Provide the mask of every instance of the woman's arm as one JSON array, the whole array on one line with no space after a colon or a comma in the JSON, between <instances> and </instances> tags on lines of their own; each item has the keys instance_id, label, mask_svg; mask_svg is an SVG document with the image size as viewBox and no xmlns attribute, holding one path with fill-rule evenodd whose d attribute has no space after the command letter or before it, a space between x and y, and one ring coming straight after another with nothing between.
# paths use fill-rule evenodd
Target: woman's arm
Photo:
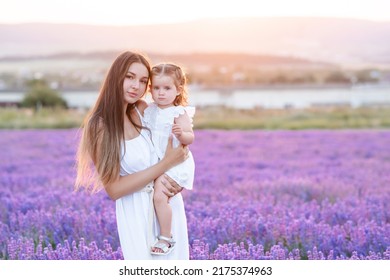
<instances>
[{"instance_id":1,"label":"woman's arm","mask_svg":"<svg viewBox=\"0 0 390 280\"><path fill-rule=\"evenodd\" d=\"M163 174L169 169L178 164L182 162L188 158L188 148L181 146L174 148L172 146L172 137L170 137L165 155L163 159L156 164L144 170L131 174L124 176L118 176L116 181L105 186L105 189L110 198L114 200L118 199L123 196L133 193L140 190L145 186Z\"/></svg>"}]
</instances>

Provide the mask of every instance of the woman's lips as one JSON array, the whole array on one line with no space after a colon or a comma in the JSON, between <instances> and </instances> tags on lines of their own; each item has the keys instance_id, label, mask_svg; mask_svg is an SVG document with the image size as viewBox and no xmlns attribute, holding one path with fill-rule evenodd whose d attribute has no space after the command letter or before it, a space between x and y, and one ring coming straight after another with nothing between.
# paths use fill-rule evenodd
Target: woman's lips
<instances>
[{"instance_id":1,"label":"woman's lips","mask_svg":"<svg viewBox=\"0 0 390 280\"><path fill-rule=\"evenodd\" d=\"M136 93L128 92L128 95L133 98L137 97L139 95Z\"/></svg>"}]
</instances>

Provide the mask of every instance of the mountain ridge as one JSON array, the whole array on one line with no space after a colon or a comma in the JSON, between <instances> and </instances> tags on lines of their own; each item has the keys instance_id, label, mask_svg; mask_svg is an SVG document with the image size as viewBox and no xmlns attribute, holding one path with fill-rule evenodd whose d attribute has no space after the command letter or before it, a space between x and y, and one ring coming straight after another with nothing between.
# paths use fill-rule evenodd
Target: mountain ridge
<instances>
[{"instance_id":1,"label":"mountain ridge","mask_svg":"<svg viewBox=\"0 0 390 280\"><path fill-rule=\"evenodd\" d=\"M2 41L0 48L0 57L17 56L52 55L63 52L79 52L84 53L116 50L120 51L129 49L141 51L147 53L176 54L207 53L242 53L247 54L291 57L342 64L385 64L390 65L390 41L385 39L390 37L390 22L379 22L367 20L334 18L306 18L281 17L277 18L230 18L208 19L176 23L124 26L105 26L77 24L40 23L0 24L0 37Z\"/></svg>"}]
</instances>

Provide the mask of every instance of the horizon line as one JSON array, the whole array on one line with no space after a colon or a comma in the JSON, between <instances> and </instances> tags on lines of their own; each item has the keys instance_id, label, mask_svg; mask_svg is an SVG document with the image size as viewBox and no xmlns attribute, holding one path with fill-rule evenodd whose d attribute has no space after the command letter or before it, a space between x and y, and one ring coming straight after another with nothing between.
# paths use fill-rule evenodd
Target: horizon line
<instances>
[{"instance_id":1,"label":"horizon line","mask_svg":"<svg viewBox=\"0 0 390 280\"><path fill-rule=\"evenodd\" d=\"M329 16L304 16L306 15L298 16L294 16L288 15L290 16L239 16L217 17L208 17L185 20L166 22L135 23L122 24L112 23L104 23L82 22L75 22L69 21L63 22L43 21L39 20L26 21L22 21L4 22L0 21L0 25L14 25L37 24L67 25L79 25L112 27L120 27L139 26L162 25L171 25L191 23L203 21L216 20L249 20L260 19L258 20L267 19L321 19L348 20L365 21L381 23L390 23L390 19L378 19L358 17L351 17Z\"/></svg>"}]
</instances>

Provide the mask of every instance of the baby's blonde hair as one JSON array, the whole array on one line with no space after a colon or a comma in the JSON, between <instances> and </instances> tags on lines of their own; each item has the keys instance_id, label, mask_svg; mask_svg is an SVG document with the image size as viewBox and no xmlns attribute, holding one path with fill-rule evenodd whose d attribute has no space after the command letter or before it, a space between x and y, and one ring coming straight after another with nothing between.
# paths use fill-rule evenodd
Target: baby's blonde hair
<instances>
[{"instance_id":1,"label":"baby's blonde hair","mask_svg":"<svg viewBox=\"0 0 390 280\"><path fill-rule=\"evenodd\" d=\"M180 94L176 97L173 103L176 107L177 105L188 106L187 80L186 76L182 68L176 64L168 63L162 63L152 67L151 73L151 79L154 76L168 75L172 78L177 89Z\"/></svg>"}]
</instances>

